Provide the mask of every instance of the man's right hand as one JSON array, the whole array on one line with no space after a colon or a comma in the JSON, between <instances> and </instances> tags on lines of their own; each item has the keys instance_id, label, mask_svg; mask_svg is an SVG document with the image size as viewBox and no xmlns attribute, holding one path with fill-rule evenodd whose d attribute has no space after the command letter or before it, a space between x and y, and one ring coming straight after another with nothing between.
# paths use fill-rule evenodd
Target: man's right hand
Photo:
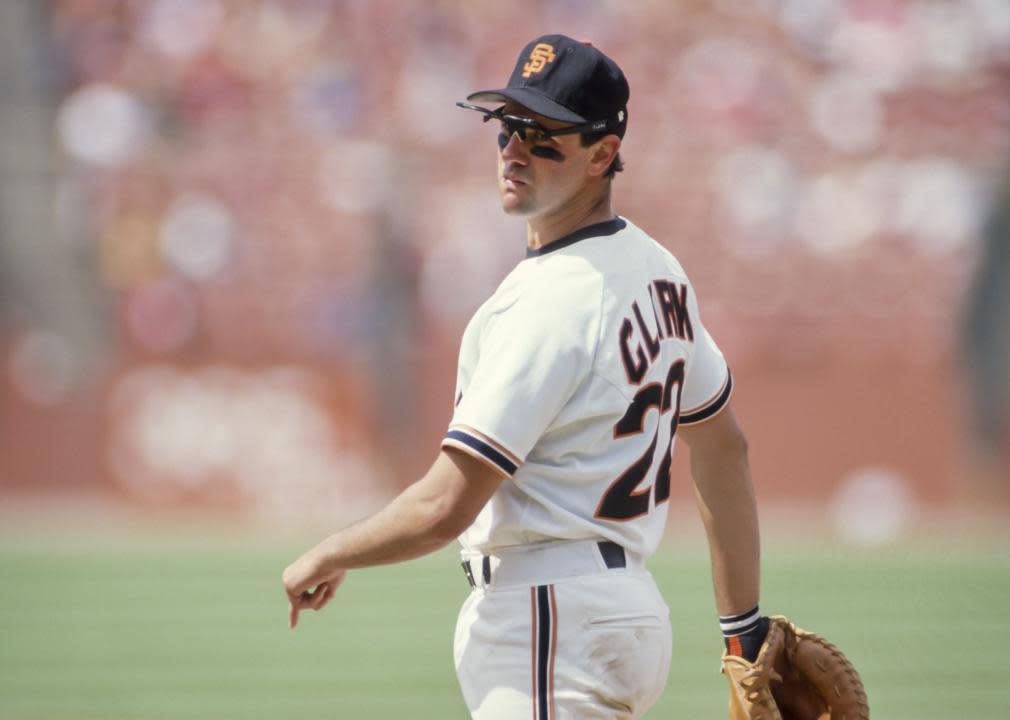
<instances>
[{"instance_id":1,"label":"man's right hand","mask_svg":"<svg viewBox=\"0 0 1010 720\"><path fill-rule=\"evenodd\" d=\"M321 610L332 598L347 574L347 570L329 571L320 570L311 550L285 569L282 580L289 603L289 627L293 629L297 626L299 614L303 609Z\"/></svg>"}]
</instances>

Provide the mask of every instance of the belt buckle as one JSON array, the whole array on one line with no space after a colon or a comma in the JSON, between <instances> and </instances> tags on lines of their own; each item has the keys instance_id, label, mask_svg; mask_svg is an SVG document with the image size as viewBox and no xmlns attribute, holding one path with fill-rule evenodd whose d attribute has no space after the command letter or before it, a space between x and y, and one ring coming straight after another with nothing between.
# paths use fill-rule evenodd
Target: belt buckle
<instances>
[{"instance_id":1,"label":"belt buckle","mask_svg":"<svg viewBox=\"0 0 1010 720\"><path fill-rule=\"evenodd\" d=\"M470 564L469 560L465 560L461 562L462 568L471 588L474 589L476 588L476 584Z\"/></svg>"},{"instance_id":2,"label":"belt buckle","mask_svg":"<svg viewBox=\"0 0 1010 720\"><path fill-rule=\"evenodd\" d=\"M491 562L490 556L481 556L481 578L485 587L489 585L491 581ZM470 560L465 560L461 562L464 573L472 589L474 589L478 586Z\"/></svg>"}]
</instances>

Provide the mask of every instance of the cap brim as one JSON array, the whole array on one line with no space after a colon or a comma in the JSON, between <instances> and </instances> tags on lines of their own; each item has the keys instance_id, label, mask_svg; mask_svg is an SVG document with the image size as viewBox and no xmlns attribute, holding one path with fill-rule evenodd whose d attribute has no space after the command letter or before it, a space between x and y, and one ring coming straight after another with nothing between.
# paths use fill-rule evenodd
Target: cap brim
<instances>
[{"instance_id":1,"label":"cap brim","mask_svg":"<svg viewBox=\"0 0 1010 720\"><path fill-rule=\"evenodd\" d=\"M507 88L502 89L478 91L467 96L467 101L502 102L513 101L532 111L549 119L576 124L590 122L586 118L573 112L535 91L528 88Z\"/></svg>"}]
</instances>

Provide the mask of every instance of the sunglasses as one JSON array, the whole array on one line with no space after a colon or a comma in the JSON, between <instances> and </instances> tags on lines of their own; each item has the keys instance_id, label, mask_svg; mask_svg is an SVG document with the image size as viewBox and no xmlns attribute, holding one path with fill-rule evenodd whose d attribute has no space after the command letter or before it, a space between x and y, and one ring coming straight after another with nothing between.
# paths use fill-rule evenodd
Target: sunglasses
<instances>
[{"instance_id":1,"label":"sunglasses","mask_svg":"<svg viewBox=\"0 0 1010 720\"><path fill-rule=\"evenodd\" d=\"M502 126L502 132L499 136L499 144L502 148L513 135L518 135L521 141L536 144L545 142L554 137L572 134L604 131L609 123L603 120L555 129L546 128L532 118L507 114L503 113L503 108L492 110L475 105L456 101L457 106L484 114L483 121L498 120Z\"/></svg>"}]
</instances>

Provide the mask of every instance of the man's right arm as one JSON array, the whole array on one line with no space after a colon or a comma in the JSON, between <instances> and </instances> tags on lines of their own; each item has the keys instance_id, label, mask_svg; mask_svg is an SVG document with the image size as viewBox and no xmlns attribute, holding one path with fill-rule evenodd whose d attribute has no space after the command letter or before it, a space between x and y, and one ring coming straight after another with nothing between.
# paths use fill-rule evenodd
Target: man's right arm
<instances>
[{"instance_id":1,"label":"man's right arm","mask_svg":"<svg viewBox=\"0 0 1010 720\"><path fill-rule=\"evenodd\" d=\"M330 536L308 551L285 569L282 580L289 599L289 622L292 628L297 624L299 612L303 609L319 610L328 603L349 569L403 561L435 551L452 541L471 524L503 480L503 474L487 463L454 448L443 448L431 468L421 479L409 486L377 513Z\"/></svg>"}]
</instances>

